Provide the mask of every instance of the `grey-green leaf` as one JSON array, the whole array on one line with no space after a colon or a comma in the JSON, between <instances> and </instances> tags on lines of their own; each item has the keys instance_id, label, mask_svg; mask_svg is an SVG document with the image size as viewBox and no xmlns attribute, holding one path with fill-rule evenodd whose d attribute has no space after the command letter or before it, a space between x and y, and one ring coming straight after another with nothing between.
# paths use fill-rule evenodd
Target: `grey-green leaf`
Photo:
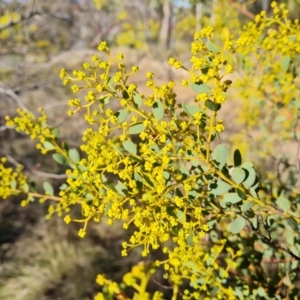
<instances>
[{"instance_id":1,"label":"grey-green leaf","mask_svg":"<svg viewBox=\"0 0 300 300\"><path fill-rule=\"evenodd\" d=\"M68 161L67 160L62 154L58 153L54 153L52 156L55 161L60 164L68 164Z\"/></svg>"},{"instance_id":2,"label":"grey-green leaf","mask_svg":"<svg viewBox=\"0 0 300 300\"><path fill-rule=\"evenodd\" d=\"M142 132L143 130L144 132L145 127L143 123L139 123L132 125L129 129L129 134L138 134Z\"/></svg>"},{"instance_id":3,"label":"grey-green leaf","mask_svg":"<svg viewBox=\"0 0 300 300\"><path fill-rule=\"evenodd\" d=\"M178 209L177 215L176 213L178 219L181 224L182 222L182 224L186 222L186 215L183 211L179 210Z\"/></svg>"},{"instance_id":4,"label":"grey-green leaf","mask_svg":"<svg viewBox=\"0 0 300 300\"><path fill-rule=\"evenodd\" d=\"M74 163L78 163L80 159L80 156L78 151L76 150L78 149L73 148L75 149L70 149L68 152L68 154L70 158Z\"/></svg>"},{"instance_id":5,"label":"grey-green leaf","mask_svg":"<svg viewBox=\"0 0 300 300\"><path fill-rule=\"evenodd\" d=\"M287 212L290 209L291 205L290 201L284 197L279 197L276 201L276 203L280 209L281 208L283 211Z\"/></svg>"},{"instance_id":6,"label":"grey-green leaf","mask_svg":"<svg viewBox=\"0 0 300 300\"><path fill-rule=\"evenodd\" d=\"M284 56L281 61L281 67L285 73L286 72L288 71L291 59L290 56Z\"/></svg>"},{"instance_id":7,"label":"grey-green leaf","mask_svg":"<svg viewBox=\"0 0 300 300\"><path fill-rule=\"evenodd\" d=\"M127 187L120 181L118 181L117 186L116 184L115 188L119 195L126 196L128 192Z\"/></svg>"},{"instance_id":8,"label":"grey-green leaf","mask_svg":"<svg viewBox=\"0 0 300 300\"><path fill-rule=\"evenodd\" d=\"M242 201L242 200L237 193L228 193L224 195L223 201L226 203L230 203L234 204L239 202Z\"/></svg>"},{"instance_id":9,"label":"grey-green leaf","mask_svg":"<svg viewBox=\"0 0 300 300\"><path fill-rule=\"evenodd\" d=\"M209 40L206 44L208 50L214 53L220 52L219 51L219 47L212 42L210 41Z\"/></svg>"},{"instance_id":10,"label":"grey-green leaf","mask_svg":"<svg viewBox=\"0 0 300 300\"><path fill-rule=\"evenodd\" d=\"M252 201L247 201L249 202L245 202L241 207L241 211L244 212L250 209L251 209L254 204L254 202Z\"/></svg>"},{"instance_id":11,"label":"grey-green leaf","mask_svg":"<svg viewBox=\"0 0 300 300\"><path fill-rule=\"evenodd\" d=\"M152 110L153 114L157 121L161 120L164 115L164 108L161 101L159 100L157 100L153 105Z\"/></svg>"},{"instance_id":12,"label":"grey-green leaf","mask_svg":"<svg viewBox=\"0 0 300 300\"><path fill-rule=\"evenodd\" d=\"M200 111L201 112L203 112L200 107L195 105L183 104L183 108L185 112L191 116L192 116L196 115L194 114Z\"/></svg>"},{"instance_id":13,"label":"grey-green leaf","mask_svg":"<svg viewBox=\"0 0 300 300\"><path fill-rule=\"evenodd\" d=\"M217 162L219 169L222 169L226 163L228 159L229 153L228 148L223 144L219 144L214 150L212 155L214 160Z\"/></svg>"},{"instance_id":14,"label":"grey-green leaf","mask_svg":"<svg viewBox=\"0 0 300 300\"><path fill-rule=\"evenodd\" d=\"M54 150L55 148L55 146L51 143L47 141L46 140L43 144L43 147L47 150Z\"/></svg>"},{"instance_id":15,"label":"grey-green leaf","mask_svg":"<svg viewBox=\"0 0 300 300\"><path fill-rule=\"evenodd\" d=\"M142 98L140 94L138 93L134 93L133 98L134 103L136 104L138 108L140 108L142 104Z\"/></svg>"},{"instance_id":16,"label":"grey-green leaf","mask_svg":"<svg viewBox=\"0 0 300 300\"><path fill-rule=\"evenodd\" d=\"M126 120L129 113L128 110L124 110L126 109L117 111L115 115L118 119L118 123L121 123L125 121Z\"/></svg>"},{"instance_id":17,"label":"grey-green leaf","mask_svg":"<svg viewBox=\"0 0 300 300\"><path fill-rule=\"evenodd\" d=\"M219 179L217 182L210 185L211 190L211 194L215 195L217 196L222 195L229 191L232 187L232 186L223 181Z\"/></svg>"},{"instance_id":18,"label":"grey-green leaf","mask_svg":"<svg viewBox=\"0 0 300 300\"><path fill-rule=\"evenodd\" d=\"M234 169L231 174L232 179L238 184L242 183L245 180L246 176L246 172L241 168L234 168Z\"/></svg>"},{"instance_id":19,"label":"grey-green leaf","mask_svg":"<svg viewBox=\"0 0 300 300\"><path fill-rule=\"evenodd\" d=\"M244 187L248 189L254 184L256 179L256 175L255 171L253 167L253 164L249 162L245 162L241 167L247 171L246 173L246 177L244 181L243 182Z\"/></svg>"},{"instance_id":20,"label":"grey-green leaf","mask_svg":"<svg viewBox=\"0 0 300 300\"><path fill-rule=\"evenodd\" d=\"M132 154L136 155L137 153L137 148L135 144L131 141L129 140L127 140L123 142L123 146L125 150Z\"/></svg>"},{"instance_id":21,"label":"grey-green leaf","mask_svg":"<svg viewBox=\"0 0 300 300\"><path fill-rule=\"evenodd\" d=\"M242 217L240 216L238 217L232 221L229 228L230 232L234 234L238 234L246 225L246 220Z\"/></svg>"},{"instance_id":22,"label":"grey-green leaf","mask_svg":"<svg viewBox=\"0 0 300 300\"><path fill-rule=\"evenodd\" d=\"M43 188L46 194L49 195L54 195L54 190L52 186L49 182L44 182L43 184Z\"/></svg>"},{"instance_id":23,"label":"grey-green leaf","mask_svg":"<svg viewBox=\"0 0 300 300\"><path fill-rule=\"evenodd\" d=\"M211 91L210 87L206 84L202 84L190 83L189 86L192 90L199 94L203 93L210 94L211 92Z\"/></svg>"}]
</instances>

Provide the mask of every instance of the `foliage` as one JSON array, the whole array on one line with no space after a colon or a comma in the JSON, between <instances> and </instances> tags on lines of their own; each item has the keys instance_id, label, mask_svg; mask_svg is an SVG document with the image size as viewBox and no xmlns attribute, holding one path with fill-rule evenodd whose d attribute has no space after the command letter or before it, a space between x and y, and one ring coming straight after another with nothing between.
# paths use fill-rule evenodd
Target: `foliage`
<instances>
[{"instance_id":1,"label":"foliage","mask_svg":"<svg viewBox=\"0 0 300 300\"><path fill-rule=\"evenodd\" d=\"M185 70L188 76L181 83L187 89L195 91L194 103L190 104L177 102L174 81L158 86L153 73L146 73L149 95L143 95L131 77L140 70L137 65L127 70L122 53L113 58L106 42L101 42L98 49L103 53L92 56L92 61L84 63L82 70L76 70L71 74L63 69L60 74L64 84L69 85L74 93L85 94L84 101L79 97L69 100L69 117L83 110L89 127L82 136L81 153L60 140L58 131L47 124L47 116L41 109L39 118L28 111L19 110L16 118L7 117L7 126L13 126L38 141L37 148L44 154L50 153L57 163L68 166L66 173L68 177L57 196L49 182L43 184L44 193L37 191L20 169L13 171L2 157L0 168L0 196L4 199L14 195L25 195L22 206L34 201L52 201L47 217L57 214L67 223L74 222L83 223L77 235L83 238L87 233L90 221L100 222L107 216L109 225L121 219L124 230L130 231L130 238L122 243L122 255L126 257L133 248L141 248L141 257L148 257L151 263L140 263L123 277L123 283L112 282L103 275L97 276L97 283L104 288L94 299L127 299L128 286L136 290L133 299L165 299L163 286L152 295L147 289L151 277L156 273L163 272L163 276L173 288L172 299L281 299L299 295L297 272L299 261L299 192L295 186L287 188L283 185L274 193L264 186L268 178L259 179L256 169L251 162L245 160L239 149L234 149L232 157L227 146L217 141L225 129L224 122L219 115L232 82L229 78L234 71L233 61L243 61L248 81L268 84L268 88L262 87L253 93L262 93L266 91L275 104L282 102L293 115L299 109L293 100L299 87L294 81L298 75L290 69L293 60L300 51L299 46L300 39L298 22L288 21L285 6L278 7L274 1L273 6L274 16L268 17L263 13L257 16L254 23L249 23L238 38L227 37L224 42L214 38L212 26L205 27L195 34L191 47L191 67L186 66L176 58L169 58L169 64L175 68ZM255 96L241 80L242 96L249 103ZM261 60L264 73L259 77L251 67ZM162 258L152 260L151 254L160 250ZM111 102L118 102L120 108L114 112L110 107ZM269 274L272 263L279 267L276 274ZM255 113L256 125L263 118ZM81 207L81 214L74 208Z\"/></svg>"}]
</instances>

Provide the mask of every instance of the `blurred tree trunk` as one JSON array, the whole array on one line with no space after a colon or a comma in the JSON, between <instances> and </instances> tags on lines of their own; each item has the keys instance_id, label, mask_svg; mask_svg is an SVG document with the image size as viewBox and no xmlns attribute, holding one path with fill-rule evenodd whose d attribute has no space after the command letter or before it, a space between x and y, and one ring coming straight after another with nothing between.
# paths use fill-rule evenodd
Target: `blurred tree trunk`
<instances>
[{"instance_id":1,"label":"blurred tree trunk","mask_svg":"<svg viewBox=\"0 0 300 300\"><path fill-rule=\"evenodd\" d=\"M161 26L159 38L160 45L163 50L167 50L170 49L171 38L172 26L173 5L173 0L165 0L162 5L163 5L163 12Z\"/></svg>"}]
</instances>

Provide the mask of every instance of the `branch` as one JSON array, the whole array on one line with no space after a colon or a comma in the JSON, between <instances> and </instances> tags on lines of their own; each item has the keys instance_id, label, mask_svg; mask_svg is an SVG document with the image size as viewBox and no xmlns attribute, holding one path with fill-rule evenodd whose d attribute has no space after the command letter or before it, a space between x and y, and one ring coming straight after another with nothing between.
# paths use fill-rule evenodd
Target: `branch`
<instances>
[{"instance_id":1,"label":"branch","mask_svg":"<svg viewBox=\"0 0 300 300\"><path fill-rule=\"evenodd\" d=\"M28 111L28 110L23 103L20 97L12 90L7 88L1 87L0 88L0 93L5 94L15 100L18 106L27 111Z\"/></svg>"},{"instance_id":2,"label":"branch","mask_svg":"<svg viewBox=\"0 0 300 300\"><path fill-rule=\"evenodd\" d=\"M246 16L251 19L254 19L255 17L255 15L242 7L242 6L238 4L231 0L229 2L231 6L238 10L238 11Z\"/></svg>"},{"instance_id":3,"label":"branch","mask_svg":"<svg viewBox=\"0 0 300 300\"><path fill-rule=\"evenodd\" d=\"M272 247L276 249L279 249L287 253L296 260L299 261L300 261L300 257L295 254L290 250L285 248L271 238L270 234L269 233L269 237L265 236L257 231L255 229L249 220L248 221L250 225L247 226L248 229L255 234L261 237L263 241Z\"/></svg>"}]
</instances>

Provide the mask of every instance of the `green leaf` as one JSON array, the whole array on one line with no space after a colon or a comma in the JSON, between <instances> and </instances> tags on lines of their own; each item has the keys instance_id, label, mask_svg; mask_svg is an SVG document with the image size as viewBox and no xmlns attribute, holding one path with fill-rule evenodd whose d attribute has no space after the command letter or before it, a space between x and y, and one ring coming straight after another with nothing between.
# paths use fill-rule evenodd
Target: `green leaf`
<instances>
[{"instance_id":1,"label":"green leaf","mask_svg":"<svg viewBox=\"0 0 300 300\"><path fill-rule=\"evenodd\" d=\"M46 194L49 195L54 195L54 190L52 186L49 182L44 182L43 184L43 188Z\"/></svg>"},{"instance_id":2,"label":"green leaf","mask_svg":"<svg viewBox=\"0 0 300 300\"><path fill-rule=\"evenodd\" d=\"M276 203L280 209L281 208L284 212L286 212L290 209L291 205L290 201L284 197L279 197L276 201Z\"/></svg>"},{"instance_id":3,"label":"green leaf","mask_svg":"<svg viewBox=\"0 0 300 300\"><path fill-rule=\"evenodd\" d=\"M105 206L105 214L107 217L109 210L110 210L112 206L111 202L107 202Z\"/></svg>"},{"instance_id":4,"label":"green leaf","mask_svg":"<svg viewBox=\"0 0 300 300\"><path fill-rule=\"evenodd\" d=\"M43 147L47 150L54 150L55 148L55 146L51 143L47 141L46 140L43 144Z\"/></svg>"},{"instance_id":5,"label":"green leaf","mask_svg":"<svg viewBox=\"0 0 300 300\"><path fill-rule=\"evenodd\" d=\"M164 115L164 108L161 101L159 100L157 100L153 105L152 110L153 114L157 121L159 121Z\"/></svg>"},{"instance_id":6,"label":"green leaf","mask_svg":"<svg viewBox=\"0 0 300 300\"><path fill-rule=\"evenodd\" d=\"M57 163L62 164L68 164L68 162L66 158L61 154L60 153L56 153L52 155L53 158Z\"/></svg>"},{"instance_id":7,"label":"green leaf","mask_svg":"<svg viewBox=\"0 0 300 300\"><path fill-rule=\"evenodd\" d=\"M211 91L210 87L206 84L202 84L190 83L189 86L193 91L199 94L203 93L210 94L211 92Z\"/></svg>"},{"instance_id":8,"label":"green leaf","mask_svg":"<svg viewBox=\"0 0 300 300\"><path fill-rule=\"evenodd\" d=\"M23 186L23 191L26 193L30 192L29 191L29 187L28 183L24 183Z\"/></svg>"},{"instance_id":9,"label":"green leaf","mask_svg":"<svg viewBox=\"0 0 300 300\"><path fill-rule=\"evenodd\" d=\"M76 150L78 149L72 148L74 149L70 149L68 152L68 154L70 158L74 163L78 163L80 159L80 156L78 151Z\"/></svg>"},{"instance_id":10,"label":"green leaf","mask_svg":"<svg viewBox=\"0 0 300 300\"><path fill-rule=\"evenodd\" d=\"M212 155L214 160L216 161L219 168L220 169L222 169L226 163L228 159L229 154L228 149L225 144L219 144L214 150Z\"/></svg>"},{"instance_id":11,"label":"green leaf","mask_svg":"<svg viewBox=\"0 0 300 300\"><path fill-rule=\"evenodd\" d=\"M142 132L143 130L144 132L145 127L143 123L139 123L132 125L129 129L129 134L138 134Z\"/></svg>"},{"instance_id":12,"label":"green leaf","mask_svg":"<svg viewBox=\"0 0 300 300\"><path fill-rule=\"evenodd\" d=\"M199 107L195 105L183 104L183 106L182 106L184 110L188 115L193 116L196 114L194 113L200 112L198 111L203 112L200 107Z\"/></svg>"},{"instance_id":13,"label":"green leaf","mask_svg":"<svg viewBox=\"0 0 300 300\"><path fill-rule=\"evenodd\" d=\"M132 154L136 155L137 153L137 148L135 144L131 141L129 140L127 140L123 142L123 146L125 150Z\"/></svg>"},{"instance_id":14,"label":"green leaf","mask_svg":"<svg viewBox=\"0 0 300 300\"><path fill-rule=\"evenodd\" d=\"M61 190L66 190L69 186L67 184L63 183L59 188Z\"/></svg>"},{"instance_id":15,"label":"green leaf","mask_svg":"<svg viewBox=\"0 0 300 300\"><path fill-rule=\"evenodd\" d=\"M285 73L286 72L288 71L291 59L290 56L284 56L281 61L281 67Z\"/></svg>"},{"instance_id":16,"label":"green leaf","mask_svg":"<svg viewBox=\"0 0 300 300\"><path fill-rule=\"evenodd\" d=\"M121 123L125 121L126 120L129 113L129 111L125 109L124 110L120 110L115 113L115 115L118 119L118 123Z\"/></svg>"},{"instance_id":17,"label":"green leaf","mask_svg":"<svg viewBox=\"0 0 300 300\"><path fill-rule=\"evenodd\" d=\"M59 129L55 128L52 130L52 133L57 140L60 136L60 132Z\"/></svg>"},{"instance_id":18,"label":"green leaf","mask_svg":"<svg viewBox=\"0 0 300 300\"><path fill-rule=\"evenodd\" d=\"M15 180L11 180L10 182L10 186L13 190L14 189L17 187L17 181Z\"/></svg>"},{"instance_id":19,"label":"green leaf","mask_svg":"<svg viewBox=\"0 0 300 300\"><path fill-rule=\"evenodd\" d=\"M140 94L138 93L134 93L133 98L134 103L136 104L138 108L140 108L142 104L142 98Z\"/></svg>"},{"instance_id":20,"label":"green leaf","mask_svg":"<svg viewBox=\"0 0 300 300\"><path fill-rule=\"evenodd\" d=\"M210 100L206 100L205 102L205 106L212 111L214 111L214 112L219 110L221 107L221 105Z\"/></svg>"},{"instance_id":21,"label":"green leaf","mask_svg":"<svg viewBox=\"0 0 300 300\"><path fill-rule=\"evenodd\" d=\"M237 167L241 165L242 161L242 157L240 152L239 149L236 149L234 152L233 156L234 162L234 167Z\"/></svg>"},{"instance_id":22,"label":"green leaf","mask_svg":"<svg viewBox=\"0 0 300 300\"><path fill-rule=\"evenodd\" d=\"M239 197L239 195L235 193L228 193L224 195L223 201L226 203L230 203L234 204L239 202L243 200Z\"/></svg>"},{"instance_id":23,"label":"green leaf","mask_svg":"<svg viewBox=\"0 0 300 300\"><path fill-rule=\"evenodd\" d=\"M219 47L212 42L210 41L209 40L206 44L207 49L212 52L215 53L219 52Z\"/></svg>"},{"instance_id":24,"label":"green leaf","mask_svg":"<svg viewBox=\"0 0 300 300\"><path fill-rule=\"evenodd\" d=\"M176 216L177 214L177 217L180 223L184 224L186 221L186 215L183 211L179 210L178 209Z\"/></svg>"},{"instance_id":25,"label":"green leaf","mask_svg":"<svg viewBox=\"0 0 300 300\"><path fill-rule=\"evenodd\" d=\"M211 190L211 194L218 196L218 195L222 195L228 192L232 187L232 186L223 181L219 179L218 180L217 182L210 185Z\"/></svg>"},{"instance_id":26,"label":"green leaf","mask_svg":"<svg viewBox=\"0 0 300 300\"><path fill-rule=\"evenodd\" d=\"M242 217L240 216L238 217L232 221L229 228L230 232L234 234L238 234L246 225L246 220Z\"/></svg>"},{"instance_id":27,"label":"green leaf","mask_svg":"<svg viewBox=\"0 0 300 300\"><path fill-rule=\"evenodd\" d=\"M123 153L122 153L120 148L113 144L111 145L112 147L119 155L124 156Z\"/></svg>"},{"instance_id":28,"label":"green leaf","mask_svg":"<svg viewBox=\"0 0 300 300\"><path fill-rule=\"evenodd\" d=\"M172 206L168 206L166 212L167 210L167 213L169 216L176 217L176 215L174 211L176 209Z\"/></svg>"},{"instance_id":29,"label":"green leaf","mask_svg":"<svg viewBox=\"0 0 300 300\"><path fill-rule=\"evenodd\" d=\"M115 185L115 189L118 193L119 195L126 196L128 193L127 187L120 181L119 180L117 185Z\"/></svg>"},{"instance_id":30,"label":"green leaf","mask_svg":"<svg viewBox=\"0 0 300 300\"><path fill-rule=\"evenodd\" d=\"M146 183L152 187L154 187L154 184L153 183L147 175L143 174L142 176Z\"/></svg>"},{"instance_id":31,"label":"green leaf","mask_svg":"<svg viewBox=\"0 0 300 300\"><path fill-rule=\"evenodd\" d=\"M180 170L180 172L182 176L182 180L183 180L187 179L190 175L188 168L184 166L181 166L179 172Z\"/></svg>"},{"instance_id":32,"label":"green leaf","mask_svg":"<svg viewBox=\"0 0 300 300\"><path fill-rule=\"evenodd\" d=\"M234 168L233 172L231 174L232 179L238 184L242 183L245 180L246 176L246 172L241 168Z\"/></svg>"},{"instance_id":33,"label":"green leaf","mask_svg":"<svg viewBox=\"0 0 300 300\"><path fill-rule=\"evenodd\" d=\"M252 201L247 201L249 202L245 202L241 207L241 211L244 212L250 209L251 209L254 204L254 202Z\"/></svg>"},{"instance_id":34,"label":"green leaf","mask_svg":"<svg viewBox=\"0 0 300 300\"><path fill-rule=\"evenodd\" d=\"M192 231L186 239L187 243L190 247L193 247L194 245L193 237L194 235Z\"/></svg>"},{"instance_id":35,"label":"green leaf","mask_svg":"<svg viewBox=\"0 0 300 300\"><path fill-rule=\"evenodd\" d=\"M117 92L116 91L114 87L114 81L112 77L109 77L108 82L108 86L113 93Z\"/></svg>"},{"instance_id":36,"label":"green leaf","mask_svg":"<svg viewBox=\"0 0 300 300\"><path fill-rule=\"evenodd\" d=\"M246 170L246 177L244 181L243 182L244 187L247 189L248 189L254 184L256 179L256 175L255 171L253 167L253 164L249 162L246 162L240 167Z\"/></svg>"},{"instance_id":37,"label":"green leaf","mask_svg":"<svg viewBox=\"0 0 300 300\"><path fill-rule=\"evenodd\" d=\"M297 231L298 231L298 224L294 218L290 217L287 219L287 222L292 229L292 230Z\"/></svg>"},{"instance_id":38,"label":"green leaf","mask_svg":"<svg viewBox=\"0 0 300 300\"><path fill-rule=\"evenodd\" d=\"M238 195L239 195L241 199L246 200L247 199L247 195L241 190L242 189L236 188L236 191Z\"/></svg>"}]
</instances>

